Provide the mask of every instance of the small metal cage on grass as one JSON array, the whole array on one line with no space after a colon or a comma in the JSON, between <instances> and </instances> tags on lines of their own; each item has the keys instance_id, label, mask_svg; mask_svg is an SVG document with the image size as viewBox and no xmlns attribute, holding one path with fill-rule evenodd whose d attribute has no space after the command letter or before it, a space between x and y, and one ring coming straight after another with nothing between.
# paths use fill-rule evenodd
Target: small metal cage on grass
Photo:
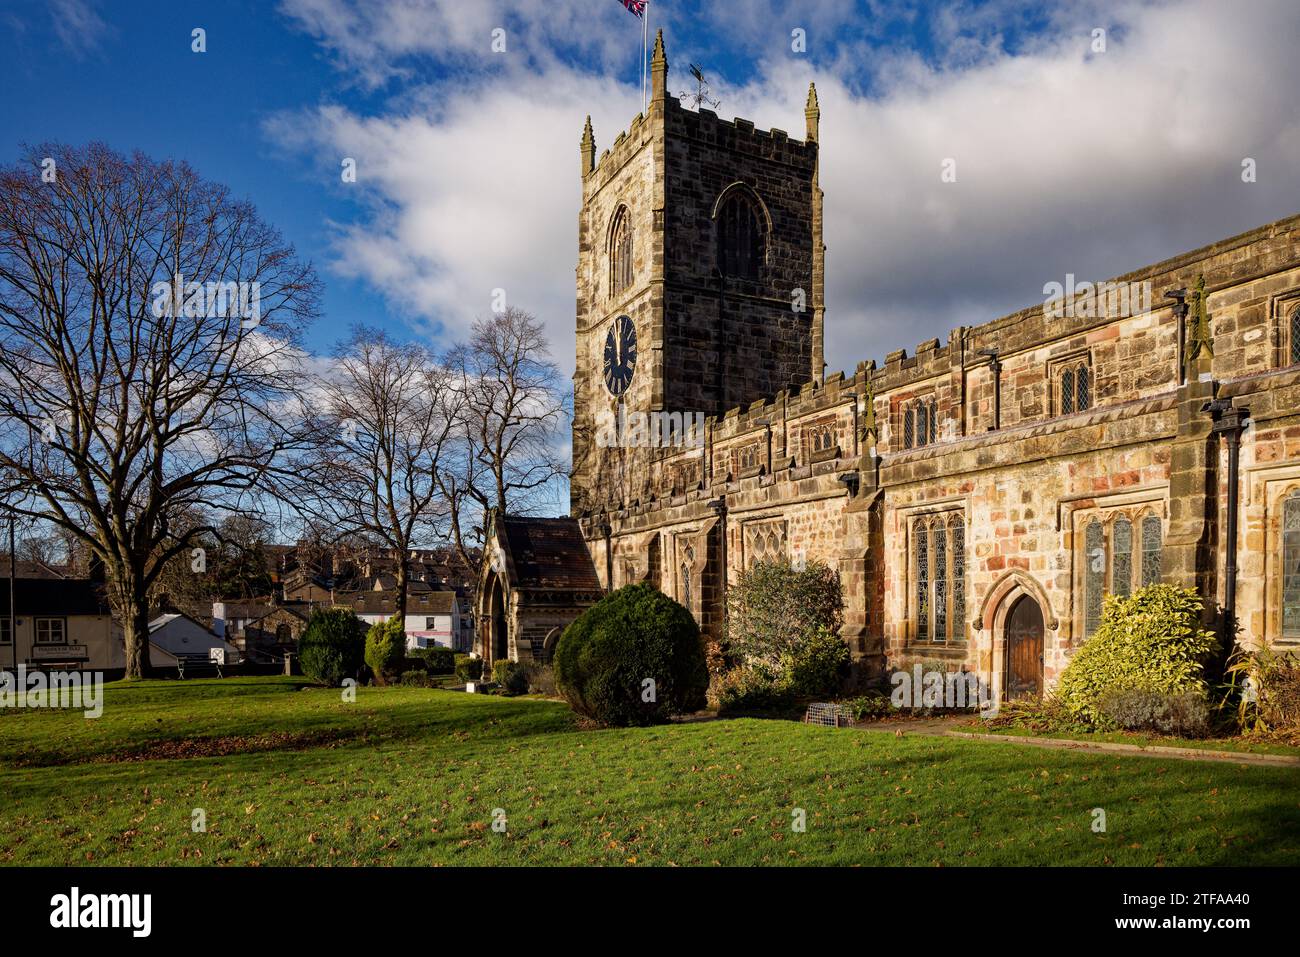
<instances>
[{"instance_id":1,"label":"small metal cage on grass","mask_svg":"<svg viewBox=\"0 0 1300 957\"><path fill-rule=\"evenodd\" d=\"M852 724L853 720L849 712L840 703L814 702L809 704L804 719L804 723L828 727L846 727Z\"/></svg>"}]
</instances>

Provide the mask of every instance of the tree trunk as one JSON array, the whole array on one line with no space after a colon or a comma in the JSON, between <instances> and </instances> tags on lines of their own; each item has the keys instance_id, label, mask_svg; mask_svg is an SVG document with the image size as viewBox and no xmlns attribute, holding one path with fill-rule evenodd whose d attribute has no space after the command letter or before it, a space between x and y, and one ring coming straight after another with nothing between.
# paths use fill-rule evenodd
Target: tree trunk
<instances>
[{"instance_id":1,"label":"tree trunk","mask_svg":"<svg viewBox=\"0 0 1300 957\"><path fill-rule=\"evenodd\" d=\"M396 573L396 594L395 598L396 614L402 625L404 634L407 603L407 594L408 574L406 564L406 553L404 550L399 557Z\"/></svg>"},{"instance_id":2,"label":"tree trunk","mask_svg":"<svg viewBox=\"0 0 1300 957\"><path fill-rule=\"evenodd\" d=\"M113 576L112 590L114 611L122 626L125 652L125 678L132 679L151 677L153 673L148 637L149 633L149 612L147 596L138 593L134 583L138 580L128 570Z\"/></svg>"}]
</instances>

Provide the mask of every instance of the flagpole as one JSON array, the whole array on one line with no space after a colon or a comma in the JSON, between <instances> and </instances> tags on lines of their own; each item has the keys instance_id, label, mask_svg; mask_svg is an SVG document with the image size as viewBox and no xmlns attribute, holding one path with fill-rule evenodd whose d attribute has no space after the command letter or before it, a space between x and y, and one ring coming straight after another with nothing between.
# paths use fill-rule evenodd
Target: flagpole
<instances>
[{"instance_id":1,"label":"flagpole","mask_svg":"<svg viewBox=\"0 0 1300 957\"><path fill-rule=\"evenodd\" d=\"M646 0L642 18L643 22L643 44L642 75L643 115L647 110L646 87L646 66L648 54L647 46L648 32L649 4L649 0Z\"/></svg>"}]
</instances>

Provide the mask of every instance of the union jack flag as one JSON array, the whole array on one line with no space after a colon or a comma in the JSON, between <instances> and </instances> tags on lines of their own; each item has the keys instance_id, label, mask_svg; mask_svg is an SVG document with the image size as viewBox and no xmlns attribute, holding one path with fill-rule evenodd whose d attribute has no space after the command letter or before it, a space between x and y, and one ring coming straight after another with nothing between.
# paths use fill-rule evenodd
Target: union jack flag
<instances>
[{"instance_id":1,"label":"union jack flag","mask_svg":"<svg viewBox=\"0 0 1300 957\"><path fill-rule=\"evenodd\" d=\"M647 4L647 0L619 0L625 8L639 18L644 17L645 8Z\"/></svg>"}]
</instances>

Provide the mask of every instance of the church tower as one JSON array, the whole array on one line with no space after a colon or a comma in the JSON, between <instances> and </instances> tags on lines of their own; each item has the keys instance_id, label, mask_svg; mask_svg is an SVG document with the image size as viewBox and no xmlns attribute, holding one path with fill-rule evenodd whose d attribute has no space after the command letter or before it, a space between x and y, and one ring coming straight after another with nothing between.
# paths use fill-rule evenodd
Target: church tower
<instances>
[{"instance_id":1,"label":"church tower","mask_svg":"<svg viewBox=\"0 0 1300 957\"><path fill-rule=\"evenodd\" d=\"M653 495L658 450L618 426L656 412L713 416L822 378L823 281L822 196L818 182L818 107L815 89L808 90L805 140L791 140L783 130L758 131L749 120L721 121L713 111L688 109L667 93L668 64L660 31L653 48L650 107L598 157L589 116L580 141L582 189L577 270L575 400L573 446L572 509L575 517L626 508Z\"/></svg>"}]
</instances>

